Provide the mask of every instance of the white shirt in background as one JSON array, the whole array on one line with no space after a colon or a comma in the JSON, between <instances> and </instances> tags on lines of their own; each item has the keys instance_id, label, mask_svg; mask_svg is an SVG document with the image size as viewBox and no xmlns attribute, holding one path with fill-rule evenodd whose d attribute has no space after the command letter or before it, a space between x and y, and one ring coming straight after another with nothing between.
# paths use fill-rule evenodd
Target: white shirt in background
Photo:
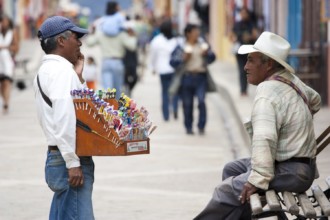
<instances>
[{"instance_id":1,"label":"white shirt in background","mask_svg":"<svg viewBox=\"0 0 330 220\"><path fill-rule=\"evenodd\" d=\"M97 66L94 64L88 64L86 63L83 70L83 77L86 81L90 82L91 81L96 81L97 79Z\"/></svg>"},{"instance_id":2,"label":"white shirt in background","mask_svg":"<svg viewBox=\"0 0 330 220\"><path fill-rule=\"evenodd\" d=\"M153 39L150 44L149 65L150 70L153 71L157 72L159 74L167 74L172 73L175 71L172 66L171 67L169 63L170 61L171 52L172 53L177 45L177 40L174 38L168 39L162 34L160 34L153 38Z\"/></svg>"},{"instance_id":3,"label":"white shirt in background","mask_svg":"<svg viewBox=\"0 0 330 220\"><path fill-rule=\"evenodd\" d=\"M14 62L8 48L6 48L0 50L0 74L3 74L11 78L13 77L14 66ZM0 47L9 47L13 39L13 32L12 30L8 30L5 35L0 34Z\"/></svg>"}]
</instances>

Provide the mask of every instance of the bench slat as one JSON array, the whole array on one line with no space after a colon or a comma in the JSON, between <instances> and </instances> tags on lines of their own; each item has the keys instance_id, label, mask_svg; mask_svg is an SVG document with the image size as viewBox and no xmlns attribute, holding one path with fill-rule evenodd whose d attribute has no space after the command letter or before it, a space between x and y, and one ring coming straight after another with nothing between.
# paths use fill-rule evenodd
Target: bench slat
<instances>
[{"instance_id":1,"label":"bench slat","mask_svg":"<svg viewBox=\"0 0 330 220\"><path fill-rule=\"evenodd\" d=\"M316 211L314 210L312 202L311 202L306 193L303 193L298 195L298 200L305 216L307 218L315 218L316 216Z\"/></svg>"},{"instance_id":2,"label":"bench slat","mask_svg":"<svg viewBox=\"0 0 330 220\"><path fill-rule=\"evenodd\" d=\"M274 190L270 190L266 192L266 197L267 203L269 206L271 210L276 211L281 209L281 205L276 194Z\"/></svg>"},{"instance_id":3,"label":"bench slat","mask_svg":"<svg viewBox=\"0 0 330 220\"><path fill-rule=\"evenodd\" d=\"M298 215L299 213L299 208L293 195L291 192L284 192L283 195L284 202L286 207L287 207L287 209L290 213L294 215Z\"/></svg>"},{"instance_id":4,"label":"bench slat","mask_svg":"<svg viewBox=\"0 0 330 220\"><path fill-rule=\"evenodd\" d=\"M325 195L321 189L318 185L316 185L311 188L315 198L319 204L323 212L326 216L330 216L330 203Z\"/></svg>"},{"instance_id":5,"label":"bench slat","mask_svg":"<svg viewBox=\"0 0 330 220\"><path fill-rule=\"evenodd\" d=\"M261 201L260 200L260 195L259 197L258 193L257 193L250 195L250 204L252 212L252 213L256 215L256 214L260 214L263 210L262 209Z\"/></svg>"}]
</instances>

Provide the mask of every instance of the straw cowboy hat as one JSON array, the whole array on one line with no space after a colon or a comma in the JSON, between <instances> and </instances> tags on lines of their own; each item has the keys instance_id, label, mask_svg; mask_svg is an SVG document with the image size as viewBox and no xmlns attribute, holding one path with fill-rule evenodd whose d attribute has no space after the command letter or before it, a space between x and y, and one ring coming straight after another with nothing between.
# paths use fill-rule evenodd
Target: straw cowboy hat
<instances>
[{"instance_id":1,"label":"straw cowboy hat","mask_svg":"<svg viewBox=\"0 0 330 220\"><path fill-rule=\"evenodd\" d=\"M286 69L290 72L293 73L295 72L293 68L286 62L286 59L289 53L291 47L287 40L286 40L278 35L275 34L270 32L263 32L259 37L255 43L254 45L241 45L238 51L239 54L246 54L255 52L259 52L264 54L274 60L281 64Z\"/></svg>"}]
</instances>

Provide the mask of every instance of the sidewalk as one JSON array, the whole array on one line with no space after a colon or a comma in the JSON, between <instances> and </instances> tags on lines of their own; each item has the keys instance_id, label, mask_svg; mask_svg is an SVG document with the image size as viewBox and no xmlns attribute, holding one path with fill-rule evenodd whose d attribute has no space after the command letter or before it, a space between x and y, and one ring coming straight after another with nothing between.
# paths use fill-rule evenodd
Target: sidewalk
<instances>
[{"instance_id":1,"label":"sidewalk","mask_svg":"<svg viewBox=\"0 0 330 220\"><path fill-rule=\"evenodd\" d=\"M132 98L136 100L138 106L143 105L148 109L154 124L158 126L157 130L151 135L151 154L143 155L125 157L94 157L96 167L93 200L96 220L106 220L110 219L119 220L153 220L157 219L168 220L190 220L203 209L211 197L214 188L220 181L222 168L226 162L249 155L248 140L244 134L241 122L250 115L255 88L250 85L248 97L240 98L238 86L238 76L235 64L224 62L217 62L210 67L215 80L219 85L219 93L207 94L208 122L205 136L186 136L184 127L182 111L180 111L179 120L167 122L162 121L160 98L160 82L158 77L147 72L138 84L133 92ZM26 76L28 88L24 91L14 90L11 105L10 114L6 116L0 115L0 156L2 160L0 168L0 194L2 198L0 202L0 219L17 220L42 220L47 219L52 195L44 180L44 164L46 152L44 136L37 121L34 103L34 93L30 83L35 73L30 73ZM315 117L315 129L317 135L327 126L330 120L330 112L329 108L323 108ZM321 182L330 172L327 163L327 158L330 154L330 146L320 156L318 162L321 174ZM99 59L99 52L97 48L86 48L82 48L84 55L93 54ZM25 48L26 53L31 54L37 51L33 43Z\"/></svg>"}]
</instances>

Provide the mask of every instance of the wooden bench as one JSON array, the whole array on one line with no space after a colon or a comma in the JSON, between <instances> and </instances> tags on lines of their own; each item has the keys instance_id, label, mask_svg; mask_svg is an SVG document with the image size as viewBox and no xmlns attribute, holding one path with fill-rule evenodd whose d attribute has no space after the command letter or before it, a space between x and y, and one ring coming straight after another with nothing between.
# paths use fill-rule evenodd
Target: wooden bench
<instances>
[{"instance_id":1,"label":"wooden bench","mask_svg":"<svg viewBox=\"0 0 330 220\"><path fill-rule=\"evenodd\" d=\"M276 216L280 219L288 219L287 214L297 217L295 219L303 220L308 219L316 219L323 220L327 219L330 215L330 204L329 200L330 196L330 176L328 176L325 181L327 185L328 189L323 191L319 185L313 185L308 191L303 193L283 192L276 192L273 190L269 190L263 193L256 193L250 196L250 204L252 212L252 219L258 219L272 216ZM330 126L316 139L317 145L317 156L330 142Z\"/></svg>"}]
</instances>

